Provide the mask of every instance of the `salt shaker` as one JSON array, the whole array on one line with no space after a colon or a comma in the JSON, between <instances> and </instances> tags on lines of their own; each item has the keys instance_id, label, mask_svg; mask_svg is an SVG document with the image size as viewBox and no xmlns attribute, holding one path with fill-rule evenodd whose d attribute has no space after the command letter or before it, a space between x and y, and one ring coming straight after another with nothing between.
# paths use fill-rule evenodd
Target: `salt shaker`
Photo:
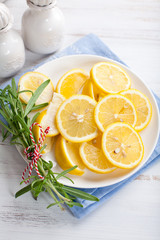
<instances>
[{"instance_id":1,"label":"salt shaker","mask_svg":"<svg viewBox=\"0 0 160 240\"><path fill-rule=\"evenodd\" d=\"M47 54L52 53L56 51L60 48L63 38L64 34L64 30L65 26L64 21L64 17L62 12L56 5L56 0L27 0L27 3L29 7L25 12L22 18L22 33L25 45L28 49L34 52L42 54Z\"/></svg>"},{"instance_id":2,"label":"salt shaker","mask_svg":"<svg viewBox=\"0 0 160 240\"><path fill-rule=\"evenodd\" d=\"M2 3L0 3L0 78L4 78L12 76L18 71L21 69L24 64L25 60L25 50L23 41L21 37L16 31L12 29L13 18L8 8Z\"/></svg>"}]
</instances>

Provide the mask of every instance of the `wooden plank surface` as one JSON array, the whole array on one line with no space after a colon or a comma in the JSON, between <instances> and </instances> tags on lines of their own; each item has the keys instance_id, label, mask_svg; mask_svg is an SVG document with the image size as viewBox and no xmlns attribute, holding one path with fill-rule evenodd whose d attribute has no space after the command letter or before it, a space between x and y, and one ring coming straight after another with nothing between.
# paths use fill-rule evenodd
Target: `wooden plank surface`
<instances>
[{"instance_id":1,"label":"wooden plank surface","mask_svg":"<svg viewBox=\"0 0 160 240\"><path fill-rule=\"evenodd\" d=\"M15 148L10 146L8 142L4 143L0 142L0 180L1 186L0 209L0 240L39 239L78 239L98 239L121 240L160 240L160 161L155 164L105 203L98 209L82 220L75 219L67 210L61 212L58 207L47 210L46 207L50 202L50 198L47 194L42 194L38 201L34 201L29 193L18 199L14 199L14 194L20 188L19 183L25 164ZM111 0L59 0L58 4L64 12L66 20L66 33L62 49L86 34L91 33L97 34L112 50L140 76L144 79L153 90L160 96L160 73L159 69L160 63L160 0ZM27 6L24 0L9 0L5 2L15 17L14 28L20 31L21 25L21 17ZM32 53L26 50L26 62L21 72L39 63L47 57Z\"/></svg>"}]
</instances>

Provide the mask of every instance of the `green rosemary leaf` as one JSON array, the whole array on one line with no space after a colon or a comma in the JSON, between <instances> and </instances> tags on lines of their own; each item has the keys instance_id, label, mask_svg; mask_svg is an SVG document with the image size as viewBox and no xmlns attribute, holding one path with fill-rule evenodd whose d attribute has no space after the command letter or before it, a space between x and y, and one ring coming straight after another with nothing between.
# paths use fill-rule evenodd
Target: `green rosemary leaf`
<instances>
[{"instance_id":1,"label":"green rosemary leaf","mask_svg":"<svg viewBox=\"0 0 160 240\"><path fill-rule=\"evenodd\" d=\"M62 176L67 179L73 184L74 184L74 181L70 178L66 176Z\"/></svg>"},{"instance_id":2,"label":"green rosemary leaf","mask_svg":"<svg viewBox=\"0 0 160 240\"><path fill-rule=\"evenodd\" d=\"M13 113L7 104L5 104L3 110L8 116L8 117L12 119L13 117Z\"/></svg>"},{"instance_id":3,"label":"green rosemary leaf","mask_svg":"<svg viewBox=\"0 0 160 240\"><path fill-rule=\"evenodd\" d=\"M31 175L31 176L27 178L20 182L20 186L21 185L26 181L32 179L32 178L39 179L37 176L33 175Z\"/></svg>"},{"instance_id":4,"label":"green rosemary leaf","mask_svg":"<svg viewBox=\"0 0 160 240\"><path fill-rule=\"evenodd\" d=\"M20 190L15 194L15 198L16 198L30 191L31 191L31 184L28 185ZM37 185L38 187L39 182L38 182L34 185L36 186ZM26 178L26 180L27 180L27 179ZM25 181L25 180L24 179L24 181Z\"/></svg>"},{"instance_id":5,"label":"green rosemary leaf","mask_svg":"<svg viewBox=\"0 0 160 240\"><path fill-rule=\"evenodd\" d=\"M5 131L7 132L3 135L2 143L3 142L10 136L10 132L9 131Z\"/></svg>"},{"instance_id":6,"label":"green rosemary leaf","mask_svg":"<svg viewBox=\"0 0 160 240\"><path fill-rule=\"evenodd\" d=\"M10 145L16 145L23 146L23 144L19 142L14 141L16 142L10 141Z\"/></svg>"},{"instance_id":7,"label":"green rosemary leaf","mask_svg":"<svg viewBox=\"0 0 160 240\"><path fill-rule=\"evenodd\" d=\"M10 107L12 112L14 113L15 111L15 106L16 108L15 103L16 99L15 101L16 97L15 98L11 95L13 95L11 90L9 87L8 92L8 98L10 99L9 103L10 101ZM10 94L10 92L11 92L11 93ZM11 105L11 103L12 103L12 104Z\"/></svg>"},{"instance_id":8,"label":"green rosemary leaf","mask_svg":"<svg viewBox=\"0 0 160 240\"><path fill-rule=\"evenodd\" d=\"M31 190L34 197L37 198L39 194L43 191L44 191L44 187L43 184L44 186L43 180L39 179L38 180L34 180L31 185Z\"/></svg>"},{"instance_id":9,"label":"green rosemary leaf","mask_svg":"<svg viewBox=\"0 0 160 240\"><path fill-rule=\"evenodd\" d=\"M10 87L10 85L8 85L2 90L1 94L2 92L2 95L5 95L7 91Z\"/></svg>"},{"instance_id":10,"label":"green rosemary leaf","mask_svg":"<svg viewBox=\"0 0 160 240\"><path fill-rule=\"evenodd\" d=\"M40 114L40 112L39 112L35 114L32 119L30 124L32 125L36 120Z\"/></svg>"},{"instance_id":11,"label":"green rosemary leaf","mask_svg":"<svg viewBox=\"0 0 160 240\"><path fill-rule=\"evenodd\" d=\"M1 96L0 95L0 99L6 102L9 102L11 106L13 106L14 107L13 103L10 98L5 97Z\"/></svg>"},{"instance_id":12,"label":"green rosemary leaf","mask_svg":"<svg viewBox=\"0 0 160 240\"><path fill-rule=\"evenodd\" d=\"M20 100L18 96L17 103L17 107L20 113L21 117L24 117L24 111L22 102Z\"/></svg>"},{"instance_id":13,"label":"green rosemary leaf","mask_svg":"<svg viewBox=\"0 0 160 240\"><path fill-rule=\"evenodd\" d=\"M31 125L31 123L30 118L27 116L25 118L26 123L28 127L29 129Z\"/></svg>"},{"instance_id":14,"label":"green rosemary leaf","mask_svg":"<svg viewBox=\"0 0 160 240\"><path fill-rule=\"evenodd\" d=\"M27 93L25 92L30 93L33 95L33 91L29 90L21 90L23 91L18 91L18 95L22 93Z\"/></svg>"},{"instance_id":15,"label":"green rosemary leaf","mask_svg":"<svg viewBox=\"0 0 160 240\"><path fill-rule=\"evenodd\" d=\"M47 146L47 144L44 144L40 150L39 152L42 153L40 152L44 152L43 151Z\"/></svg>"},{"instance_id":16,"label":"green rosemary leaf","mask_svg":"<svg viewBox=\"0 0 160 240\"><path fill-rule=\"evenodd\" d=\"M13 78L11 83L12 91L15 96L17 96L17 91L15 79Z\"/></svg>"},{"instance_id":17,"label":"green rosemary leaf","mask_svg":"<svg viewBox=\"0 0 160 240\"><path fill-rule=\"evenodd\" d=\"M60 177L62 177L79 166L75 165L75 166L69 169L63 171L56 176L57 181Z\"/></svg>"},{"instance_id":18,"label":"green rosemary leaf","mask_svg":"<svg viewBox=\"0 0 160 240\"><path fill-rule=\"evenodd\" d=\"M40 185L42 182L43 184L43 180L41 179L38 179L34 180L31 184L31 189L35 191L36 191L36 187Z\"/></svg>"},{"instance_id":19,"label":"green rosemary leaf","mask_svg":"<svg viewBox=\"0 0 160 240\"><path fill-rule=\"evenodd\" d=\"M11 141L14 141L22 136L20 135L25 132L25 129L23 128L19 130L17 136L16 133L13 137L12 135Z\"/></svg>"},{"instance_id":20,"label":"green rosemary leaf","mask_svg":"<svg viewBox=\"0 0 160 240\"><path fill-rule=\"evenodd\" d=\"M76 198L72 196L67 194L64 190L61 189L63 188L59 189L59 192L66 198L72 200L70 201L76 200ZM62 186L63 186L63 185L62 184Z\"/></svg>"},{"instance_id":21,"label":"green rosemary leaf","mask_svg":"<svg viewBox=\"0 0 160 240\"><path fill-rule=\"evenodd\" d=\"M32 111L38 110L43 108L49 105L49 103L47 102L45 103L33 106L32 109Z\"/></svg>"},{"instance_id":22,"label":"green rosemary leaf","mask_svg":"<svg viewBox=\"0 0 160 240\"><path fill-rule=\"evenodd\" d=\"M19 133L16 135L12 136L11 141L12 142L19 138L20 137L20 133Z\"/></svg>"},{"instance_id":23,"label":"green rosemary leaf","mask_svg":"<svg viewBox=\"0 0 160 240\"><path fill-rule=\"evenodd\" d=\"M31 190L32 198L33 196L34 200L37 200L37 196L35 195L34 191Z\"/></svg>"},{"instance_id":24,"label":"green rosemary leaf","mask_svg":"<svg viewBox=\"0 0 160 240\"><path fill-rule=\"evenodd\" d=\"M34 105L36 101L47 85L49 84L50 80L47 80L41 84L36 90L33 94L28 103L25 109L24 117L25 116L32 110L32 108Z\"/></svg>"},{"instance_id":25,"label":"green rosemary leaf","mask_svg":"<svg viewBox=\"0 0 160 240\"><path fill-rule=\"evenodd\" d=\"M73 184L74 184L74 181L70 178L64 175L65 176L61 176L67 179ZM52 172L52 175L58 175L60 173L54 172ZM58 179L56 178L55 176L56 180ZM53 167L53 162L52 165ZM52 168L52 167L51 166L51 168Z\"/></svg>"},{"instance_id":26,"label":"green rosemary leaf","mask_svg":"<svg viewBox=\"0 0 160 240\"><path fill-rule=\"evenodd\" d=\"M8 124L12 125L11 121L10 120L10 119L5 112L0 109L0 113L6 121Z\"/></svg>"},{"instance_id":27,"label":"green rosemary leaf","mask_svg":"<svg viewBox=\"0 0 160 240\"><path fill-rule=\"evenodd\" d=\"M31 184L28 185L17 192L16 191L15 198L16 198L30 191L31 191Z\"/></svg>"},{"instance_id":28,"label":"green rosemary leaf","mask_svg":"<svg viewBox=\"0 0 160 240\"><path fill-rule=\"evenodd\" d=\"M98 198L83 191L78 189L65 186L63 186L62 189L69 194L73 196L87 200L94 201L99 201L99 200Z\"/></svg>"},{"instance_id":29,"label":"green rosemary leaf","mask_svg":"<svg viewBox=\"0 0 160 240\"><path fill-rule=\"evenodd\" d=\"M5 124L0 120L0 124L7 130L12 134L14 135L14 132Z\"/></svg>"},{"instance_id":30,"label":"green rosemary leaf","mask_svg":"<svg viewBox=\"0 0 160 240\"><path fill-rule=\"evenodd\" d=\"M73 202L66 202L66 204L70 207L76 206L81 207L83 207L83 205L77 202L71 201Z\"/></svg>"},{"instance_id":31,"label":"green rosemary leaf","mask_svg":"<svg viewBox=\"0 0 160 240\"><path fill-rule=\"evenodd\" d=\"M8 90L8 93L15 99L17 99L17 96L11 91L13 90Z\"/></svg>"},{"instance_id":32,"label":"green rosemary leaf","mask_svg":"<svg viewBox=\"0 0 160 240\"><path fill-rule=\"evenodd\" d=\"M27 125L23 119L23 118L18 115L15 115L15 118L21 125L25 130L27 133L30 133L29 129Z\"/></svg>"},{"instance_id":33,"label":"green rosemary leaf","mask_svg":"<svg viewBox=\"0 0 160 240\"><path fill-rule=\"evenodd\" d=\"M47 209L60 203L60 204L64 204L64 201L58 201L60 202L56 202L51 204L47 206Z\"/></svg>"},{"instance_id":34,"label":"green rosemary leaf","mask_svg":"<svg viewBox=\"0 0 160 240\"><path fill-rule=\"evenodd\" d=\"M51 173L53 172L49 169L52 169L53 165L53 162L51 161L47 162L42 159L43 165L44 170L46 171L46 170L51 171Z\"/></svg>"}]
</instances>

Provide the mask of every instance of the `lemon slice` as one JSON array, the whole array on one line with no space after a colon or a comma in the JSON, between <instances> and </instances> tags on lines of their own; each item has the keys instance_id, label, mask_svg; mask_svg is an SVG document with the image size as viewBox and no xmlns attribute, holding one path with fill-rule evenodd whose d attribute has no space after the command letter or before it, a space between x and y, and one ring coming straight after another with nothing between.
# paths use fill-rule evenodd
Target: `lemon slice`
<instances>
[{"instance_id":1,"label":"lemon slice","mask_svg":"<svg viewBox=\"0 0 160 240\"><path fill-rule=\"evenodd\" d=\"M93 86L92 81L91 83L90 78L85 84L83 88L82 93L83 95L87 95L96 100L95 97Z\"/></svg>"},{"instance_id":2,"label":"lemon slice","mask_svg":"<svg viewBox=\"0 0 160 240\"><path fill-rule=\"evenodd\" d=\"M107 159L104 154L102 150L101 141L101 135L98 136L98 137L88 142L85 142L81 144L80 151L80 155L86 167L92 171L96 173L104 174L109 173L115 170L116 169Z\"/></svg>"},{"instance_id":3,"label":"lemon slice","mask_svg":"<svg viewBox=\"0 0 160 240\"><path fill-rule=\"evenodd\" d=\"M55 149L55 155L57 162L62 169L65 170L66 170L76 165L78 166L78 167L70 172L68 173L75 175L83 175L84 173L85 166L82 161L80 156L79 151L80 144L78 143L74 143L67 141L60 135L57 140L56 142Z\"/></svg>"},{"instance_id":4,"label":"lemon slice","mask_svg":"<svg viewBox=\"0 0 160 240\"><path fill-rule=\"evenodd\" d=\"M142 140L140 136L134 128L132 128L129 124L123 123L114 123L108 126L103 134L102 141L102 148L105 155L110 162L115 166L121 168L126 168L124 169L132 168L136 166L140 163L143 158L144 152L144 148Z\"/></svg>"},{"instance_id":5,"label":"lemon slice","mask_svg":"<svg viewBox=\"0 0 160 240\"><path fill-rule=\"evenodd\" d=\"M95 86L94 87L92 81L89 79L85 84L82 91L82 94L87 95L94 99L94 100L98 101L101 95L105 96L103 95L105 94L101 93Z\"/></svg>"},{"instance_id":6,"label":"lemon slice","mask_svg":"<svg viewBox=\"0 0 160 240\"><path fill-rule=\"evenodd\" d=\"M59 132L57 128L56 119L56 114L59 107L65 99L61 94L55 93L54 94L52 100L49 105L47 109L41 112L36 120L37 124L38 122L42 127L44 131L48 126L50 127L49 134L48 132L47 137L51 136L55 136L59 134ZM39 128L37 127L35 127L34 134L37 136L39 136ZM36 132L37 130L38 132L38 133Z\"/></svg>"},{"instance_id":7,"label":"lemon slice","mask_svg":"<svg viewBox=\"0 0 160 240\"><path fill-rule=\"evenodd\" d=\"M75 94L79 93L82 87L88 79L89 77L87 73L82 69L72 69L63 75L60 79L57 85L56 90L57 92L65 96L65 98L68 98Z\"/></svg>"},{"instance_id":8,"label":"lemon slice","mask_svg":"<svg viewBox=\"0 0 160 240\"><path fill-rule=\"evenodd\" d=\"M95 120L97 125L102 132L103 132L108 125L115 122L125 122L133 126L135 126L137 120L136 111L134 106L132 102L127 98L119 94L111 94L101 99L96 106L95 111Z\"/></svg>"},{"instance_id":9,"label":"lemon slice","mask_svg":"<svg viewBox=\"0 0 160 240\"><path fill-rule=\"evenodd\" d=\"M64 102L63 102L58 111L56 116L57 126L62 136L69 141L74 142L81 142L88 141L96 137L98 132L98 130L96 124L94 120L94 111L96 103L96 101L89 97L84 95L74 95L68 99Z\"/></svg>"},{"instance_id":10,"label":"lemon slice","mask_svg":"<svg viewBox=\"0 0 160 240\"><path fill-rule=\"evenodd\" d=\"M93 82L98 89L105 93L117 93L123 90L125 90L129 88L131 84L131 82L130 78L124 70L119 66L113 63L107 62L99 62L92 67L90 75Z\"/></svg>"},{"instance_id":11,"label":"lemon slice","mask_svg":"<svg viewBox=\"0 0 160 240\"><path fill-rule=\"evenodd\" d=\"M33 92L45 81L49 79L50 78L41 73L37 72L27 72L27 73L23 75L20 79L18 84L19 88L19 91L27 90L31 90ZM51 101L53 96L54 87L51 81L50 82L44 90L39 97L36 102L36 105ZM20 94L20 98L23 102L28 103L29 100L32 94L29 92L25 92Z\"/></svg>"},{"instance_id":12,"label":"lemon slice","mask_svg":"<svg viewBox=\"0 0 160 240\"><path fill-rule=\"evenodd\" d=\"M152 115L152 107L150 102L148 98L141 92L135 89L131 89L127 90L120 93L122 94L128 98L132 101L135 107L137 114L137 121L135 127L136 130L139 131L143 130L149 123L151 119Z\"/></svg>"}]
</instances>

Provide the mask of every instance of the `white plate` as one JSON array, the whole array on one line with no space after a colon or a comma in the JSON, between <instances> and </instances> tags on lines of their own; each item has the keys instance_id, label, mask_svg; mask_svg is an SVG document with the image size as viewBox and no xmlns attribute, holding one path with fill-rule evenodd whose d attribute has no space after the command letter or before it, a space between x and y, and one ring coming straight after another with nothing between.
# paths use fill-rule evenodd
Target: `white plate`
<instances>
[{"instance_id":1,"label":"white plate","mask_svg":"<svg viewBox=\"0 0 160 240\"><path fill-rule=\"evenodd\" d=\"M63 184L80 188L92 188L108 186L119 182L131 176L142 167L149 158L153 151L156 145L158 139L159 131L159 114L157 105L155 99L153 95L146 85L138 76L125 66L121 64L110 59L99 56L91 55L73 55L69 56L63 57L55 59L42 65L34 70L46 74L52 81L55 87L58 81L63 74L69 70L76 68L83 68L89 73L92 66L96 63L101 61L105 61L114 62L119 65L122 66L129 75L131 77L132 83L131 87L139 90L143 92L149 99L152 105L152 110L153 112L151 121L147 127L147 128L140 132L144 145L144 156L142 161L135 169L127 170L119 169L111 173L107 174L97 174L90 171L86 169L85 175L81 176L67 175L74 181L74 185L64 178L60 180ZM55 161L54 150L50 153L43 155L46 159ZM62 170L57 164L54 169L54 172L61 172ZM25 159L23 155L21 154L23 157Z\"/></svg>"}]
</instances>

